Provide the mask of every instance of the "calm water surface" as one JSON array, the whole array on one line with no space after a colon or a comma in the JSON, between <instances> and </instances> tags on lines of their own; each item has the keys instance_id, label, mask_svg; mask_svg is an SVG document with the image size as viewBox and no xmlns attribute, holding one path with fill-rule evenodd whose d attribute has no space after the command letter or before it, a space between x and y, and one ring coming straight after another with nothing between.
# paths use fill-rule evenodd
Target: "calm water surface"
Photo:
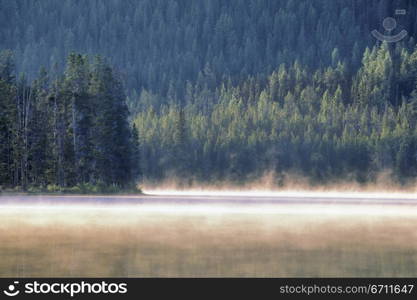
<instances>
[{"instance_id":1,"label":"calm water surface","mask_svg":"<svg viewBox=\"0 0 417 300\"><path fill-rule=\"evenodd\" d=\"M103 277L168 277L196 276L201 277L232 276L252 277L303 276L341 277L382 276L417 277L417 197L410 196L326 195L252 195L206 195L114 196L0 196L0 277L53 277L57 276L72 277L84 276Z\"/></svg>"}]
</instances>

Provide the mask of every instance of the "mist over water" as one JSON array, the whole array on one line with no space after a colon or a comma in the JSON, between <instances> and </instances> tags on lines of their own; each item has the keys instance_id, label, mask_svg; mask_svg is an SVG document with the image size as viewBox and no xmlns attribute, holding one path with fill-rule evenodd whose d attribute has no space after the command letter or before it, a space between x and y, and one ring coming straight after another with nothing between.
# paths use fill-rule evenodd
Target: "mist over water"
<instances>
[{"instance_id":1,"label":"mist over water","mask_svg":"<svg viewBox=\"0 0 417 300\"><path fill-rule=\"evenodd\" d=\"M239 184L233 181L223 180L210 183L190 179L185 182L180 180L176 177L169 178L164 180L155 182L144 180L141 186L145 193L167 195L179 194L186 195L239 195L243 196L248 195L262 196L273 195L277 196L285 194L298 195L313 193L313 195L321 196L332 195L343 197L351 195L363 195L373 197L405 197L417 198L417 181L410 179L407 183L401 184L394 180L392 170L384 170L376 174L374 181L366 183L360 183L355 180L329 180L325 183L313 183L309 178L293 173L285 173L279 177L274 171L265 171L262 176L249 181ZM282 181L278 185L277 178L281 177Z\"/></svg>"},{"instance_id":2,"label":"mist over water","mask_svg":"<svg viewBox=\"0 0 417 300\"><path fill-rule=\"evenodd\" d=\"M114 276L118 277L179 276L215 277L220 276L253 276L262 277L285 276L355 276L417 276L417 201L412 199L412 194L402 198L386 195L383 199L363 195L347 198L323 197L306 193L295 195L245 195L240 194L222 195L182 194L143 196L74 196L38 197L16 196L0 198L0 277L48 276Z\"/></svg>"}]
</instances>

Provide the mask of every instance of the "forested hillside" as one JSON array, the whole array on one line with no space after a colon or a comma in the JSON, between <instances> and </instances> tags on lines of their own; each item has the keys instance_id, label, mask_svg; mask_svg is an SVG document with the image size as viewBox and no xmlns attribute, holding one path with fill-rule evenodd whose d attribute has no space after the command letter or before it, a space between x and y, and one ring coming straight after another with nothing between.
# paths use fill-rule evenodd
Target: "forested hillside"
<instances>
[{"instance_id":1,"label":"forested hillside","mask_svg":"<svg viewBox=\"0 0 417 300\"><path fill-rule=\"evenodd\" d=\"M179 98L184 96L186 81L203 81L213 87L228 78L245 80L248 75L267 76L283 63L292 64L296 58L301 64L316 68L330 65L336 60L347 61L352 68L359 67L364 48L376 44L370 33L374 28L383 32L382 21L385 17L394 15L396 9L407 9L407 16L397 16L399 27L407 29L412 37L417 33L416 4L414 0L207 0L200 1L184 0L91 0L87 1L67 0L0 0L0 47L15 51L18 72L25 72L31 80L36 76L41 65L52 71L56 63L63 71L66 57L72 52L103 55L125 75L126 86L131 93L134 89L139 95L143 88L156 94Z\"/></svg>"},{"instance_id":2,"label":"forested hillside","mask_svg":"<svg viewBox=\"0 0 417 300\"><path fill-rule=\"evenodd\" d=\"M285 184L285 174L296 174L309 178L312 183L345 180L363 183L374 181L380 172L389 172L392 182L411 183L417 175L417 51L415 39L417 35L417 2L413 0L153 0L64 0L0 0L0 49L13 51L15 66L3 63L12 59L4 51L0 76L0 104L13 114L3 114L2 151L9 156L3 156L0 172L0 185L44 185L73 186L80 183L126 184L140 178L155 181L172 179L188 183L194 180L202 183L223 181L243 183L257 179L267 173L274 174L276 184ZM374 29L389 36L406 29L407 37L396 43L383 43L371 36ZM391 33L383 27L383 19L392 16L399 24ZM91 59L96 53L106 58L109 63ZM72 52L90 55L90 59L77 55ZM111 118L116 118L121 126L115 126ZM405 10L407 14L394 14L399 9ZM40 141L48 143L48 147L39 146ZM26 108L28 96L31 104Z\"/></svg>"},{"instance_id":3,"label":"forested hillside","mask_svg":"<svg viewBox=\"0 0 417 300\"><path fill-rule=\"evenodd\" d=\"M141 134L144 173L154 178L172 177L173 173L182 178L191 178L200 181L210 180L215 182L219 179L237 181L254 180L269 171L276 173L277 185L285 182L284 174L293 172L311 179L314 183L341 180L365 182L374 180L381 171L392 170L393 180L404 182L417 175L417 133L416 129L417 113L417 51L398 47L390 54L389 46L385 44L364 53L363 65L354 76L350 75L345 64L341 63L324 69L312 70L296 62L288 67L282 66L271 74L266 82L250 78L237 87L227 83L212 91L191 86L187 90L187 106L167 105L156 111L152 106L137 115L135 122ZM392 56L398 58L396 69Z\"/></svg>"}]
</instances>

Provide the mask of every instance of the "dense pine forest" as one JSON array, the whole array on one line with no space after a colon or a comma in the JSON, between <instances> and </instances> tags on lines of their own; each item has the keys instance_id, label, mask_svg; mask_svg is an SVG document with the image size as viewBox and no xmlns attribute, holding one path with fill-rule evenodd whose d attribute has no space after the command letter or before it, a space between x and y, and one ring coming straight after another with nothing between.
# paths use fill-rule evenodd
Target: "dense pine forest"
<instances>
[{"instance_id":1,"label":"dense pine forest","mask_svg":"<svg viewBox=\"0 0 417 300\"><path fill-rule=\"evenodd\" d=\"M117 191L121 188L134 188L139 174L139 158L138 135L135 127L131 128L128 121L128 110L123 88L118 76L99 55L90 62L86 56L74 54L69 55L64 74L49 74L42 68L38 77L30 86L23 75L17 79L13 75L14 64L11 52L5 51L0 54L0 103L1 107L0 124L1 131L0 158L0 184L4 187L20 187L24 190L35 190L40 187L47 188L51 191L88 192L104 192Z\"/></svg>"},{"instance_id":2,"label":"dense pine forest","mask_svg":"<svg viewBox=\"0 0 417 300\"><path fill-rule=\"evenodd\" d=\"M373 183L381 173L389 175L390 181L401 184L413 183L417 175L417 14L417 2L413 0L149 0L16 0L0 0L0 80L1 133L0 187L29 187L78 188L86 185L124 187L143 181L173 180L184 184L230 182L243 184L273 173L276 186L285 185L290 174L306 178L313 184L336 182ZM370 34L375 29L388 36L406 29L408 36L397 43L380 42ZM391 34L383 26L383 19L392 16L399 24ZM405 10L407 14L395 15L397 9Z\"/></svg>"}]
</instances>

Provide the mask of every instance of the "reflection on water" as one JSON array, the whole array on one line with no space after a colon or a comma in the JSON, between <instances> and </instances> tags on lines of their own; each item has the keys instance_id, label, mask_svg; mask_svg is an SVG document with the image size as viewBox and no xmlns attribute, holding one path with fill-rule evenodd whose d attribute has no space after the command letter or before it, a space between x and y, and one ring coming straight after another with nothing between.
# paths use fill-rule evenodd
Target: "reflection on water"
<instances>
[{"instance_id":1,"label":"reflection on water","mask_svg":"<svg viewBox=\"0 0 417 300\"><path fill-rule=\"evenodd\" d=\"M392 276L417 277L417 217L416 206L370 206L286 204L250 205L215 204L211 205L166 204L84 205L80 204L47 206L38 204L26 205L20 206L0 205L0 277L65 276L123 277L166 276L257 276L261 277L278 276L294 277L299 276L351 276L355 277L368 276Z\"/></svg>"}]
</instances>

